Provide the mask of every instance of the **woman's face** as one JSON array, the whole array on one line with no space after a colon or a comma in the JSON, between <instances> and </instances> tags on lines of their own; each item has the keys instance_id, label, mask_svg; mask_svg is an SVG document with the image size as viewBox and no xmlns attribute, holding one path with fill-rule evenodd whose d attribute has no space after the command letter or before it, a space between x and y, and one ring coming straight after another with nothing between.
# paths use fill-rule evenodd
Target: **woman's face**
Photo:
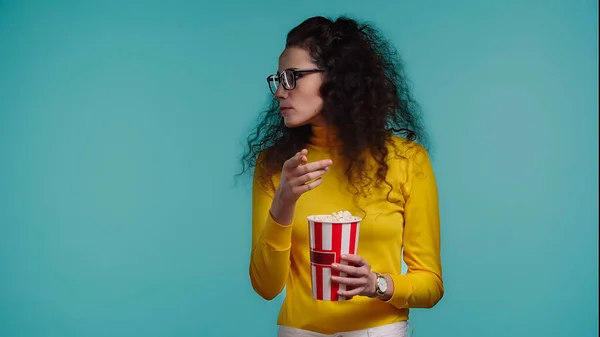
<instances>
[{"instance_id":1,"label":"woman's face","mask_svg":"<svg viewBox=\"0 0 600 337\"><path fill-rule=\"evenodd\" d=\"M323 105L323 101L319 91L323 81L323 76L321 72L313 71L318 68L316 64L312 62L309 52L303 49L295 47L289 47L284 50L279 59L279 63L278 74L287 69L294 69L299 70L294 77L291 72L287 72L284 79L281 75L276 89L275 95L280 104L280 111L284 119L285 125L290 128L302 126L307 124L316 125L323 125L325 121L321 113ZM284 88L283 82L292 83L295 81L295 87L290 90ZM303 72L301 70L311 70Z\"/></svg>"}]
</instances>

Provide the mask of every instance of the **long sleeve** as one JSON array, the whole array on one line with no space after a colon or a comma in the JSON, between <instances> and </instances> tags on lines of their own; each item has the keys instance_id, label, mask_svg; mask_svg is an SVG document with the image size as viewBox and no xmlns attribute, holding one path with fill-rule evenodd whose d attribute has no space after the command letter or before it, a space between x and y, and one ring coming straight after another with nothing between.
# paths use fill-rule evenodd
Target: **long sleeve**
<instances>
[{"instance_id":1,"label":"long sleeve","mask_svg":"<svg viewBox=\"0 0 600 337\"><path fill-rule=\"evenodd\" d=\"M440 222L437 187L433 169L427 151L419 146L417 153L410 157L407 167L408 177L406 187L408 196L405 205L404 215L403 256L408 269L407 273L403 275L391 275L394 285L394 293L388 302L399 308L431 308L440 301L444 293L440 252Z\"/></svg>"},{"instance_id":2,"label":"long sleeve","mask_svg":"<svg viewBox=\"0 0 600 337\"><path fill-rule=\"evenodd\" d=\"M249 273L252 285L255 291L262 297L268 300L275 298L284 288L289 272L292 229L292 225L286 226L279 225L271 216L270 209L273 198L273 191L267 192L257 181L256 172L255 174L252 195L252 245L249 268Z\"/></svg>"}]
</instances>

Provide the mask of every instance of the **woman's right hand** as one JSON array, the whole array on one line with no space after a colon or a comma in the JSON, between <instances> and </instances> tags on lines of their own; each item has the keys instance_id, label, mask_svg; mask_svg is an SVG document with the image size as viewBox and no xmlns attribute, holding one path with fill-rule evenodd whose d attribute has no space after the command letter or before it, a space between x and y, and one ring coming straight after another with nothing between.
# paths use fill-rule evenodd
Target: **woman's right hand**
<instances>
[{"instance_id":1,"label":"woman's right hand","mask_svg":"<svg viewBox=\"0 0 600 337\"><path fill-rule=\"evenodd\" d=\"M297 153L283 164L280 183L275 195L271 209L271 213L277 222L284 225L290 224L293 217L293 211L297 200L305 193L319 186L322 182L322 175L326 173L333 161L328 159L310 163L307 164L307 150L303 149L302 151Z\"/></svg>"}]
</instances>

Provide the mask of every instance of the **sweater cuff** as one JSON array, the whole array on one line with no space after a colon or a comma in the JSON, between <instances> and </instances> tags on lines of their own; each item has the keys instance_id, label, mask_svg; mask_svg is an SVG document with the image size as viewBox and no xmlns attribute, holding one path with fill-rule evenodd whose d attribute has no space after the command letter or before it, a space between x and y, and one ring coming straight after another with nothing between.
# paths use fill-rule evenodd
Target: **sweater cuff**
<instances>
[{"instance_id":1,"label":"sweater cuff","mask_svg":"<svg viewBox=\"0 0 600 337\"><path fill-rule=\"evenodd\" d=\"M387 302L393 305L398 308L408 308L409 306L408 301L411 295L413 290L412 284L407 275L395 274L390 276L393 281L394 287L394 291L391 298Z\"/></svg>"},{"instance_id":2,"label":"sweater cuff","mask_svg":"<svg viewBox=\"0 0 600 337\"><path fill-rule=\"evenodd\" d=\"M272 216L269 211L265 225L263 229L262 237L262 241L272 248L277 251L282 251L291 249L292 225L285 226L278 223L274 220Z\"/></svg>"}]
</instances>

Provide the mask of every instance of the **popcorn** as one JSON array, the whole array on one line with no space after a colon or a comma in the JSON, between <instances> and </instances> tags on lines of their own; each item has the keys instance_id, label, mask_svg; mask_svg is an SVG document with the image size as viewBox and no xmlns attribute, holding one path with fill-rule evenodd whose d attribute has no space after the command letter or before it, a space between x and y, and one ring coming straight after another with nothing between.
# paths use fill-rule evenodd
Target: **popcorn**
<instances>
[{"instance_id":1,"label":"popcorn","mask_svg":"<svg viewBox=\"0 0 600 337\"><path fill-rule=\"evenodd\" d=\"M335 212L330 215L315 215L311 217L313 221L322 222L331 222L329 223L338 222L345 222L358 221L361 219L358 217L354 216L348 211L337 211L339 212Z\"/></svg>"}]
</instances>

